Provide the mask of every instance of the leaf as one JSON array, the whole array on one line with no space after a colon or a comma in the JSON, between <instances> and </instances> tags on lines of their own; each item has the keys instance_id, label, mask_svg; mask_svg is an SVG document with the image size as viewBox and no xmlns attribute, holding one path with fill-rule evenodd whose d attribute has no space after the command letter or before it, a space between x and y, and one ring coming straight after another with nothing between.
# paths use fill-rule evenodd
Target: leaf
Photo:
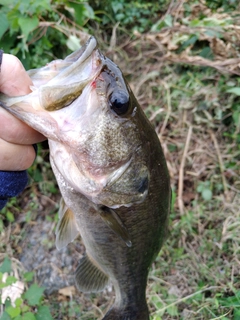
<instances>
[{"instance_id":1,"label":"leaf","mask_svg":"<svg viewBox=\"0 0 240 320\"><path fill-rule=\"evenodd\" d=\"M94 11L91 6L87 3L84 4L86 10L85 12L85 16L90 19L94 19L95 17Z\"/></svg>"},{"instance_id":2,"label":"leaf","mask_svg":"<svg viewBox=\"0 0 240 320\"><path fill-rule=\"evenodd\" d=\"M86 9L83 3L81 3L69 2L69 6L74 9L74 14L76 22L79 26L83 26L84 25L85 17L85 13Z\"/></svg>"},{"instance_id":3,"label":"leaf","mask_svg":"<svg viewBox=\"0 0 240 320\"><path fill-rule=\"evenodd\" d=\"M151 31L156 32L154 31L160 30L165 27L171 27L172 25L172 16L168 14L164 19L165 20L161 20L161 19L154 24L152 25L151 30Z\"/></svg>"},{"instance_id":4,"label":"leaf","mask_svg":"<svg viewBox=\"0 0 240 320\"><path fill-rule=\"evenodd\" d=\"M17 278L13 276L8 276L5 283L7 283L5 284L9 286L17 282Z\"/></svg>"},{"instance_id":5,"label":"leaf","mask_svg":"<svg viewBox=\"0 0 240 320\"><path fill-rule=\"evenodd\" d=\"M16 316L20 315L21 310L20 307L15 307L9 306L11 307L6 308L6 312L13 318L18 317Z\"/></svg>"},{"instance_id":6,"label":"leaf","mask_svg":"<svg viewBox=\"0 0 240 320\"><path fill-rule=\"evenodd\" d=\"M205 34L209 37L215 38L213 37L220 38L221 38L221 33L215 30L209 29L208 29L203 33Z\"/></svg>"},{"instance_id":7,"label":"leaf","mask_svg":"<svg viewBox=\"0 0 240 320\"><path fill-rule=\"evenodd\" d=\"M1 320L11 320L10 316L8 314L5 310L0 319Z\"/></svg>"},{"instance_id":8,"label":"leaf","mask_svg":"<svg viewBox=\"0 0 240 320\"><path fill-rule=\"evenodd\" d=\"M28 289L24 295L24 297L28 302L30 306L38 305L39 304L43 294L44 288L40 287L36 284L32 284L29 289Z\"/></svg>"},{"instance_id":9,"label":"leaf","mask_svg":"<svg viewBox=\"0 0 240 320\"><path fill-rule=\"evenodd\" d=\"M32 281L34 274L34 272L26 272L23 276L25 281L28 282Z\"/></svg>"},{"instance_id":10,"label":"leaf","mask_svg":"<svg viewBox=\"0 0 240 320\"><path fill-rule=\"evenodd\" d=\"M178 310L177 306L173 305L172 306L167 308L167 313L168 311L169 315L173 317L173 316L177 316L178 314Z\"/></svg>"},{"instance_id":11,"label":"leaf","mask_svg":"<svg viewBox=\"0 0 240 320\"><path fill-rule=\"evenodd\" d=\"M172 24L173 20L171 15L167 14L165 18L164 17L164 21L166 25L166 26L171 27L172 27Z\"/></svg>"},{"instance_id":12,"label":"leaf","mask_svg":"<svg viewBox=\"0 0 240 320\"><path fill-rule=\"evenodd\" d=\"M74 51L78 50L81 46L79 38L75 37L77 36L72 35L71 34L66 42L67 47L71 50Z\"/></svg>"},{"instance_id":13,"label":"leaf","mask_svg":"<svg viewBox=\"0 0 240 320\"><path fill-rule=\"evenodd\" d=\"M18 19L18 23L21 29L26 41L30 32L34 30L38 25L39 24L39 20L38 20L37 16L32 16L34 17L21 17Z\"/></svg>"},{"instance_id":14,"label":"leaf","mask_svg":"<svg viewBox=\"0 0 240 320\"><path fill-rule=\"evenodd\" d=\"M233 320L239 320L240 318L240 309L239 308L235 308L237 309L234 309L234 316Z\"/></svg>"},{"instance_id":15,"label":"leaf","mask_svg":"<svg viewBox=\"0 0 240 320\"><path fill-rule=\"evenodd\" d=\"M179 49L180 52L184 50L188 47L194 45L199 38L199 35L197 34L193 34L195 35L191 35L188 39L184 41ZM179 41L181 39L180 37Z\"/></svg>"},{"instance_id":16,"label":"leaf","mask_svg":"<svg viewBox=\"0 0 240 320\"><path fill-rule=\"evenodd\" d=\"M240 96L240 87L234 87L236 88L231 88L226 91L228 93L233 93L237 95L238 96Z\"/></svg>"},{"instance_id":17,"label":"leaf","mask_svg":"<svg viewBox=\"0 0 240 320\"><path fill-rule=\"evenodd\" d=\"M213 55L212 49L210 47L207 47L203 48L199 54L199 56L200 56L207 59L212 60L213 60L214 56Z\"/></svg>"},{"instance_id":18,"label":"leaf","mask_svg":"<svg viewBox=\"0 0 240 320\"><path fill-rule=\"evenodd\" d=\"M19 31L19 25L18 21L19 17L19 13L17 9L18 5L18 3L15 9L14 7L14 10L9 11L7 15L7 19L8 19L10 26L10 36L14 35L14 33Z\"/></svg>"},{"instance_id":19,"label":"leaf","mask_svg":"<svg viewBox=\"0 0 240 320\"><path fill-rule=\"evenodd\" d=\"M23 306L22 304L22 313L26 312L30 310L30 307L24 304Z\"/></svg>"},{"instance_id":20,"label":"leaf","mask_svg":"<svg viewBox=\"0 0 240 320\"><path fill-rule=\"evenodd\" d=\"M113 2L112 1L111 6L115 14L119 11L123 10L123 4L120 2Z\"/></svg>"},{"instance_id":21,"label":"leaf","mask_svg":"<svg viewBox=\"0 0 240 320\"><path fill-rule=\"evenodd\" d=\"M24 301L20 298L17 298L15 301L15 305L20 307L23 302Z\"/></svg>"},{"instance_id":22,"label":"leaf","mask_svg":"<svg viewBox=\"0 0 240 320\"><path fill-rule=\"evenodd\" d=\"M6 6L9 5L9 0L0 0L0 5Z\"/></svg>"},{"instance_id":23,"label":"leaf","mask_svg":"<svg viewBox=\"0 0 240 320\"><path fill-rule=\"evenodd\" d=\"M9 23L7 18L5 14L1 12L0 13L0 40L9 27Z\"/></svg>"},{"instance_id":24,"label":"leaf","mask_svg":"<svg viewBox=\"0 0 240 320\"><path fill-rule=\"evenodd\" d=\"M14 222L15 218L14 220L14 215L11 213L13 212L7 211L6 216L8 221L10 222Z\"/></svg>"},{"instance_id":25,"label":"leaf","mask_svg":"<svg viewBox=\"0 0 240 320\"><path fill-rule=\"evenodd\" d=\"M28 312L24 314L23 319L26 320L36 320L36 317L35 316L32 312Z\"/></svg>"},{"instance_id":26,"label":"leaf","mask_svg":"<svg viewBox=\"0 0 240 320\"><path fill-rule=\"evenodd\" d=\"M212 199L212 191L209 189L204 189L202 192L202 198L206 201L208 201Z\"/></svg>"},{"instance_id":27,"label":"leaf","mask_svg":"<svg viewBox=\"0 0 240 320\"><path fill-rule=\"evenodd\" d=\"M3 225L4 227L2 219L0 219L0 234L3 230Z\"/></svg>"},{"instance_id":28,"label":"leaf","mask_svg":"<svg viewBox=\"0 0 240 320\"><path fill-rule=\"evenodd\" d=\"M11 260L7 257L6 256L1 266L0 267L0 272L5 273L5 272L10 273L11 271Z\"/></svg>"},{"instance_id":29,"label":"leaf","mask_svg":"<svg viewBox=\"0 0 240 320\"><path fill-rule=\"evenodd\" d=\"M24 320L23 316L19 315L18 316L13 319L15 320Z\"/></svg>"},{"instance_id":30,"label":"leaf","mask_svg":"<svg viewBox=\"0 0 240 320\"><path fill-rule=\"evenodd\" d=\"M42 306L38 308L38 311L36 315L36 320L53 320L52 315L51 317L50 311L48 306Z\"/></svg>"},{"instance_id":31,"label":"leaf","mask_svg":"<svg viewBox=\"0 0 240 320\"><path fill-rule=\"evenodd\" d=\"M240 115L239 111L234 111L232 115L233 119L234 122L237 127L240 127Z\"/></svg>"}]
</instances>

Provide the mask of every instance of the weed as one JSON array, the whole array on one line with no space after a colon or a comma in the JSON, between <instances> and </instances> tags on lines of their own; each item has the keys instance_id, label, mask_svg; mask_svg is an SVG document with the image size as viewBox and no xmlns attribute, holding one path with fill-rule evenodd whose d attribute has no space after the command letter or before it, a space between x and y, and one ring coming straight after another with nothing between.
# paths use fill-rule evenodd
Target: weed
<instances>
[{"instance_id":1,"label":"weed","mask_svg":"<svg viewBox=\"0 0 240 320\"><path fill-rule=\"evenodd\" d=\"M11 259L5 258L0 268L0 287L1 291L0 302L4 306L4 310L0 316L0 320L8 320L12 319L17 320L27 320L25 319L34 320L46 319L50 320L53 319L50 313L49 307L43 304L43 293L44 289L33 283L28 288L28 283L33 281L33 273L29 272L21 274L22 280L20 280L16 267L16 264L12 269L12 264ZM15 276L10 275L14 272Z\"/></svg>"}]
</instances>

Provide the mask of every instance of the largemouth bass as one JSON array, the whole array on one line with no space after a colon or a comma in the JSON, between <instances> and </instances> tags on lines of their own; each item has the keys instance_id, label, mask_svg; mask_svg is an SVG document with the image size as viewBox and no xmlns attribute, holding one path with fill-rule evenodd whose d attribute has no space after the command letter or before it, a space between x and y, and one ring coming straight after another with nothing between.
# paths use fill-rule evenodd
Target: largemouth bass
<instances>
[{"instance_id":1,"label":"largemouth bass","mask_svg":"<svg viewBox=\"0 0 240 320\"><path fill-rule=\"evenodd\" d=\"M43 134L49 139L51 165L57 180L63 199L61 203L56 234L56 245L59 250L75 239L79 232L86 248L86 254L80 261L76 271L76 285L82 292L95 292L103 290L110 280L115 289L115 301L103 319L108 320L149 320L149 314L146 298L146 287L149 270L161 247L166 236L170 203L170 186L168 170L160 143L155 131L144 114L119 68L99 50L95 38L91 37L83 47L63 60L55 60L42 68L29 71L34 85L30 94L20 97L12 97L0 96L1 105L12 114Z\"/></svg>"}]
</instances>

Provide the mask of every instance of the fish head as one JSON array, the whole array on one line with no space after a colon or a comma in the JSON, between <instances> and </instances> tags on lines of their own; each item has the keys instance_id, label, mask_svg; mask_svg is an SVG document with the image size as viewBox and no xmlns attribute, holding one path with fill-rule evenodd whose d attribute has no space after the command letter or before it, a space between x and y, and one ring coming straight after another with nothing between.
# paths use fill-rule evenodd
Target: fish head
<instances>
[{"instance_id":1,"label":"fish head","mask_svg":"<svg viewBox=\"0 0 240 320\"><path fill-rule=\"evenodd\" d=\"M70 186L74 192L79 192L83 194L94 203L113 208L124 206L130 206L134 203L143 202L148 192L149 170L143 156L143 142L141 133L143 129L141 123L142 112L119 68L109 59L103 55L97 46L96 40L92 37L82 49L63 60L52 61L48 66L31 73L36 88L32 93L19 100L15 99L7 109L19 118L49 138L50 154L51 160L58 182ZM10 100L5 100L7 107Z\"/></svg>"},{"instance_id":2,"label":"fish head","mask_svg":"<svg viewBox=\"0 0 240 320\"><path fill-rule=\"evenodd\" d=\"M75 140L76 146L72 152L72 157L76 165L85 176L89 177L89 181L94 181L100 188L93 197L93 202L99 203L112 208L122 205L129 206L134 203L143 201L147 195L148 187L149 171L142 155L143 151L142 148L143 142L141 138L141 129L139 119L139 106L121 72L119 68L109 59L103 56L101 72L87 85L81 97L85 102L85 106L86 110L77 121L74 127L79 129L78 134L74 135L79 139Z\"/></svg>"},{"instance_id":3,"label":"fish head","mask_svg":"<svg viewBox=\"0 0 240 320\"><path fill-rule=\"evenodd\" d=\"M143 202L148 192L149 171L143 156L143 142L141 134L142 127L139 119L142 115L140 108L120 70L112 61L104 56L97 50L94 58L101 61L101 70L84 88L82 94L66 108L52 112L58 124L58 133L61 143L51 142L52 161L59 172L73 189L80 192L96 204L101 204L108 207L115 208L122 206L130 206L134 203ZM62 165L66 164L65 171Z\"/></svg>"}]
</instances>

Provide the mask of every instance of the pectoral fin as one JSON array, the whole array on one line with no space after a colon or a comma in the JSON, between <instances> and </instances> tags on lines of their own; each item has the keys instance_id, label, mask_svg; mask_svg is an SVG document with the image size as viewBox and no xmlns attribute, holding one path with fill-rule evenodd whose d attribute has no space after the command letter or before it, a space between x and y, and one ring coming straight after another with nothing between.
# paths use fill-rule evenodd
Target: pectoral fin
<instances>
[{"instance_id":1,"label":"pectoral fin","mask_svg":"<svg viewBox=\"0 0 240 320\"><path fill-rule=\"evenodd\" d=\"M104 272L100 270L96 263L92 260L86 254L80 261L75 273L75 277L77 288L81 291L86 293L87 292L97 292L103 290L106 285L107 285L108 281L108 277Z\"/></svg>"},{"instance_id":2,"label":"pectoral fin","mask_svg":"<svg viewBox=\"0 0 240 320\"><path fill-rule=\"evenodd\" d=\"M57 226L56 231L56 246L58 250L59 250L65 247L76 238L79 233L78 228L77 230L77 225L74 214L65 204L63 200L62 201L60 207L59 213L59 217L60 219Z\"/></svg>"},{"instance_id":3,"label":"pectoral fin","mask_svg":"<svg viewBox=\"0 0 240 320\"><path fill-rule=\"evenodd\" d=\"M60 200L58 214L59 220L61 220L68 208L65 203L64 199L62 197Z\"/></svg>"},{"instance_id":4,"label":"pectoral fin","mask_svg":"<svg viewBox=\"0 0 240 320\"><path fill-rule=\"evenodd\" d=\"M114 232L116 234L125 242L128 247L132 247L132 243L130 239L130 236L127 229L123 223L120 218L114 210L105 206L101 206L99 210L100 215L103 220Z\"/></svg>"}]
</instances>

